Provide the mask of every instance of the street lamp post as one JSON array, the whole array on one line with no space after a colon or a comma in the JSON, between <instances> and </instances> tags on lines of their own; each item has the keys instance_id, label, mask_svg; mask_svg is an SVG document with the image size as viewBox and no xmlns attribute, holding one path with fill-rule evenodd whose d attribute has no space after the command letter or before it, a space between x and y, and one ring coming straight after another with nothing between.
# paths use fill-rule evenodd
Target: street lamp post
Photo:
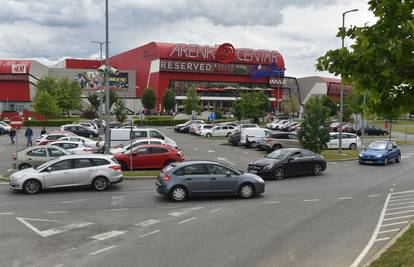
<instances>
[{"instance_id":1,"label":"street lamp post","mask_svg":"<svg viewBox=\"0 0 414 267\"><path fill-rule=\"evenodd\" d=\"M339 137L339 146L338 153L341 154L342 150L342 136L343 108L343 101L344 87L342 78L341 76L340 91L340 114ZM359 10L357 9L351 9L353 10L349 10L342 13L342 28L344 31L345 27L345 15L348 13L355 12ZM344 41L345 35L342 35L341 39L342 39L341 45L342 50L345 46L344 45Z\"/></svg>"},{"instance_id":2,"label":"street lamp post","mask_svg":"<svg viewBox=\"0 0 414 267\"><path fill-rule=\"evenodd\" d=\"M105 50L106 56L105 60L106 60L105 66L106 64L105 73L105 89L106 93L105 104L105 137L106 151L105 151L108 155L110 152L110 135L109 118L110 120L109 114L110 110L109 105L110 105L109 92L109 73L110 69L109 64L109 43L108 10L108 0L106 0L105 3Z\"/></svg>"},{"instance_id":3,"label":"street lamp post","mask_svg":"<svg viewBox=\"0 0 414 267\"><path fill-rule=\"evenodd\" d=\"M102 109L103 104L104 94L101 92L98 91L99 92L99 107L99 111L98 111L100 123L101 125L100 132L102 135L103 131L102 131L103 129L102 125L103 107ZM103 57L102 48L103 44L107 43L106 42L96 41L92 41L90 42L99 44L100 50L100 67L102 64L102 55Z\"/></svg>"}]
</instances>

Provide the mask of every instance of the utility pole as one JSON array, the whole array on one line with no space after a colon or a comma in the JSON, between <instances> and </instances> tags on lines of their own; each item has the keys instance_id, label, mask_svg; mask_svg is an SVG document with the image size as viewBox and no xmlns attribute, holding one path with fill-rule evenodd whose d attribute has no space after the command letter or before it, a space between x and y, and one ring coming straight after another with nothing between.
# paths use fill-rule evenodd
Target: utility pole
<instances>
[{"instance_id":1,"label":"utility pole","mask_svg":"<svg viewBox=\"0 0 414 267\"><path fill-rule=\"evenodd\" d=\"M105 66L106 64L105 73L105 91L106 95L105 102L105 139L106 149L105 153L109 154L110 152L110 130L109 123L110 119L109 115L110 111L109 104L110 106L109 91L109 73L110 69L109 56L109 33L108 12L108 0L106 0L105 3L105 45L106 61Z\"/></svg>"},{"instance_id":2,"label":"utility pole","mask_svg":"<svg viewBox=\"0 0 414 267\"><path fill-rule=\"evenodd\" d=\"M99 111L98 111L101 127L100 133L102 134L103 132L102 133L103 128L102 125L103 107L102 108L103 104L104 95L102 90L100 88L99 91L99 95L98 93L100 103L99 107ZM96 41L92 41L90 42L99 44L100 50L100 67L103 63L102 62L103 58L102 47L106 42Z\"/></svg>"}]
</instances>

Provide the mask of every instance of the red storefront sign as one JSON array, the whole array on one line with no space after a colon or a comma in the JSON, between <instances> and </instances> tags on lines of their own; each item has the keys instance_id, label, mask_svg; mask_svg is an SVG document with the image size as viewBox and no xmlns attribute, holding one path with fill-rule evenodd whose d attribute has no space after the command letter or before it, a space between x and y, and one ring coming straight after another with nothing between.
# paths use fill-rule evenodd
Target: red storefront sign
<instances>
[{"instance_id":1,"label":"red storefront sign","mask_svg":"<svg viewBox=\"0 0 414 267\"><path fill-rule=\"evenodd\" d=\"M23 121L20 117L16 116L14 117L13 117L10 123L11 127L17 129L21 129L23 125Z\"/></svg>"}]
</instances>

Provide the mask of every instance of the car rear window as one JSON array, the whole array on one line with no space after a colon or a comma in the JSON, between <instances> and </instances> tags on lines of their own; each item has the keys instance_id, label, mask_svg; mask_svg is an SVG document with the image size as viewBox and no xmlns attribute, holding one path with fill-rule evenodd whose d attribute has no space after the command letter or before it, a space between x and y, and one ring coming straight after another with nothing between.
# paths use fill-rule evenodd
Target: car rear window
<instances>
[{"instance_id":1,"label":"car rear window","mask_svg":"<svg viewBox=\"0 0 414 267\"><path fill-rule=\"evenodd\" d=\"M94 165L97 166L106 165L110 163L107 160L98 158L93 158L95 159L91 159Z\"/></svg>"},{"instance_id":2,"label":"car rear window","mask_svg":"<svg viewBox=\"0 0 414 267\"><path fill-rule=\"evenodd\" d=\"M161 172L166 173L167 173L176 166L174 164L170 164L166 166L161 170Z\"/></svg>"},{"instance_id":3,"label":"car rear window","mask_svg":"<svg viewBox=\"0 0 414 267\"><path fill-rule=\"evenodd\" d=\"M112 156L111 161L119 165L119 162L113 157Z\"/></svg>"}]
</instances>

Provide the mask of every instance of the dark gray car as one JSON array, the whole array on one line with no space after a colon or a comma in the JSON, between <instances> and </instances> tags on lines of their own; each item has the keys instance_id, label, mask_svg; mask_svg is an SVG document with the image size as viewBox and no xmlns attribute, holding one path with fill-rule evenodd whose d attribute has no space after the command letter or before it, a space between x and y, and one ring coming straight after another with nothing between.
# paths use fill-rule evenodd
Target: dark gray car
<instances>
[{"instance_id":1,"label":"dark gray car","mask_svg":"<svg viewBox=\"0 0 414 267\"><path fill-rule=\"evenodd\" d=\"M186 161L184 162L171 164L165 167L155 181L155 187L157 192L170 198L175 201L182 201L192 196L219 195L237 195L241 198L250 198L257 194L264 192L265 188L264 180L257 175L236 170L217 162L211 161Z\"/></svg>"}]
</instances>

